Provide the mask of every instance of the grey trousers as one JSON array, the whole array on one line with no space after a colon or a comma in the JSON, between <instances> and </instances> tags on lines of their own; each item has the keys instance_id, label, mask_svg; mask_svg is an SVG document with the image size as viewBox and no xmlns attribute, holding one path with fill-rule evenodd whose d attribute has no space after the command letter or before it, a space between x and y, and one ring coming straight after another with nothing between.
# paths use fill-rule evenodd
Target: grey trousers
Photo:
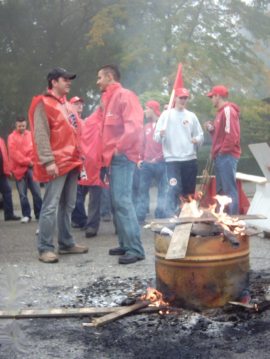
<instances>
[{"instance_id":1,"label":"grey trousers","mask_svg":"<svg viewBox=\"0 0 270 359\"><path fill-rule=\"evenodd\" d=\"M57 177L49 182L45 186L45 192L43 200L42 207L40 214L39 223L38 248L39 253L50 251L54 251L53 237L55 231L56 221L57 219L58 239L58 244L60 249L66 249L76 245L71 233L71 214L75 206L78 175L77 168L64 175Z\"/></svg>"}]
</instances>

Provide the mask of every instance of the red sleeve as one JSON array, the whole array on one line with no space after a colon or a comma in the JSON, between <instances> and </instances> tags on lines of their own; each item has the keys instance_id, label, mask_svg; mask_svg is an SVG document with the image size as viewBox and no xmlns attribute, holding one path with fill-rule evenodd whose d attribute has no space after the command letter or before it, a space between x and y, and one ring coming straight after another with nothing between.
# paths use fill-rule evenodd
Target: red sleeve
<instances>
[{"instance_id":1,"label":"red sleeve","mask_svg":"<svg viewBox=\"0 0 270 359\"><path fill-rule=\"evenodd\" d=\"M121 105L120 111L123 122L124 128L123 134L120 139L116 147L120 153L124 152L131 147L140 140L143 128L143 123L144 113L140 103L136 95L129 91L124 94L121 94L120 107Z\"/></svg>"},{"instance_id":2,"label":"red sleeve","mask_svg":"<svg viewBox=\"0 0 270 359\"><path fill-rule=\"evenodd\" d=\"M224 109L222 119L224 127L224 132L225 134L224 139L220 152L223 153L231 153L234 149L236 144L239 144L240 140L240 130L239 115L237 111L233 108L227 105Z\"/></svg>"}]
</instances>

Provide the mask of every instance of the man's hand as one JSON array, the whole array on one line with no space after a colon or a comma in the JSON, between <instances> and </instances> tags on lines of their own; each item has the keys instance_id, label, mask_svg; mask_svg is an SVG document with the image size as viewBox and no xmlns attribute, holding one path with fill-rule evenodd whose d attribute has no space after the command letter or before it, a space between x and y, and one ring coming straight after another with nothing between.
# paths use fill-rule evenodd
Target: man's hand
<instances>
[{"instance_id":1,"label":"man's hand","mask_svg":"<svg viewBox=\"0 0 270 359\"><path fill-rule=\"evenodd\" d=\"M58 176L59 172L58 168L55 163L54 163L47 165L46 168L47 173L54 178L57 176Z\"/></svg>"},{"instance_id":2,"label":"man's hand","mask_svg":"<svg viewBox=\"0 0 270 359\"><path fill-rule=\"evenodd\" d=\"M197 144L198 142L196 138L194 136L191 140L191 141L193 144Z\"/></svg>"},{"instance_id":3,"label":"man's hand","mask_svg":"<svg viewBox=\"0 0 270 359\"><path fill-rule=\"evenodd\" d=\"M141 160L137 162L137 168L140 169L142 168L143 162L142 160Z\"/></svg>"},{"instance_id":4,"label":"man's hand","mask_svg":"<svg viewBox=\"0 0 270 359\"><path fill-rule=\"evenodd\" d=\"M214 130L214 126L212 122L213 121L208 121L206 122L205 122L203 126L206 131L211 132Z\"/></svg>"}]
</instances>

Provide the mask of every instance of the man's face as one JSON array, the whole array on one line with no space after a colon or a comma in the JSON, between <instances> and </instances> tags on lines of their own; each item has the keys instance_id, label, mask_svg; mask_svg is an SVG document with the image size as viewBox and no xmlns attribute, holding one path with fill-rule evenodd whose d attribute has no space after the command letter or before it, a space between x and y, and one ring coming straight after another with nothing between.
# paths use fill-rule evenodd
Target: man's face
<instances>
[{"instance_id":1,"label":"man's face","mask_svg":"<svg viewBox=\"0 0 270 359\"><path fill-rule=\"evenodd\" d=\"M188 97L186 96L178 96L180 97L176 97L175 100L176 107L179 109L184 109L186 106L188 99Z\"/></svg>"},{"instance_id":2,"label":"man's face","mask_svg":"<svg viewBox=\"0 0 270 359\"><path fill-rule=\"evenodd\" d=\"M52 80L53 90L56 91L59 96L63 96L69 93L70 92L71 84L71 80L66 78L60 77L56 80Z\"/></svg>"},{"instance_id":3,"label":"man's face","mask_svg":"<svg viewBox=\"0 0 270 359\"><path fill-rule=\"evenodd\" d=\"M72 105L77 113L78 113L79 116L81 116L83 111L83 104L84 106L83 102L79 101L76 102L72 104Z\"/></svg>"},{"instance_id":4,"label":"man's face","mask_svg":"<svg viewBox=\"0 0 270 359\"><path fill-rule=\"evenodd\" d=\"M155 116L153 116L154 112L153 109L147 106L146 105L144 112L146 119L151 119Z\"/></svg>"},{"instance_id":5,"label":"man's face","mask_svg":"<svg viewBox=\"0 0 270 359\"><path fill-rule=\"evenodd\" d=\"M104 92L109 84L112 82L112 77L108 72L107 74L104 70L100 70L98 73L97 78L97 83L96 83L99 88L101 92Z\"/></svg>"},{"instance_id":6,"label":"man's face","mask_svg":"<svg viewBox=\"0 0 270 359\"><path fill-rule=\"evenodd\" d=\"M26 128L27 124L26 126L26 121L22 121L22 122L17 121L15 126L16 126L17 133L18 132L22 134L25 132Z\"/></svg>"},{"instance_id":7,"label":"man's face","mask_svg":"<svg viewBox=\"0 0 270 359\"><path fill-rule=\"evenodd\" d=\"M213 95L211 98L212 103L215 108L219 107L218 106L219 99L219 95Z\"/></svg>"}]
</instances>

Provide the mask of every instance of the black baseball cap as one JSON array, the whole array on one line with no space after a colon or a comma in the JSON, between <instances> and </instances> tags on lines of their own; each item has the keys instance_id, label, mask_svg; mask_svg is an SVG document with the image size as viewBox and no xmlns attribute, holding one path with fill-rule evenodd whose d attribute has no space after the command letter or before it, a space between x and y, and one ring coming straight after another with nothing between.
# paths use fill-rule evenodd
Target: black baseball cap
<instances>
[{"instance_id":1,"label":"black baseball cap","mask_svg":"<svg viewBox=\"0 0 270 359\"><path fill-rule=\"evenodd\" d=\"M61 77L72 80L76 78L76 74L73 74L69 72L65 69L60 67L57 67L49 72L47 76L47 80L49 81L56 80Z\"/></svg>"}]
</instances>

